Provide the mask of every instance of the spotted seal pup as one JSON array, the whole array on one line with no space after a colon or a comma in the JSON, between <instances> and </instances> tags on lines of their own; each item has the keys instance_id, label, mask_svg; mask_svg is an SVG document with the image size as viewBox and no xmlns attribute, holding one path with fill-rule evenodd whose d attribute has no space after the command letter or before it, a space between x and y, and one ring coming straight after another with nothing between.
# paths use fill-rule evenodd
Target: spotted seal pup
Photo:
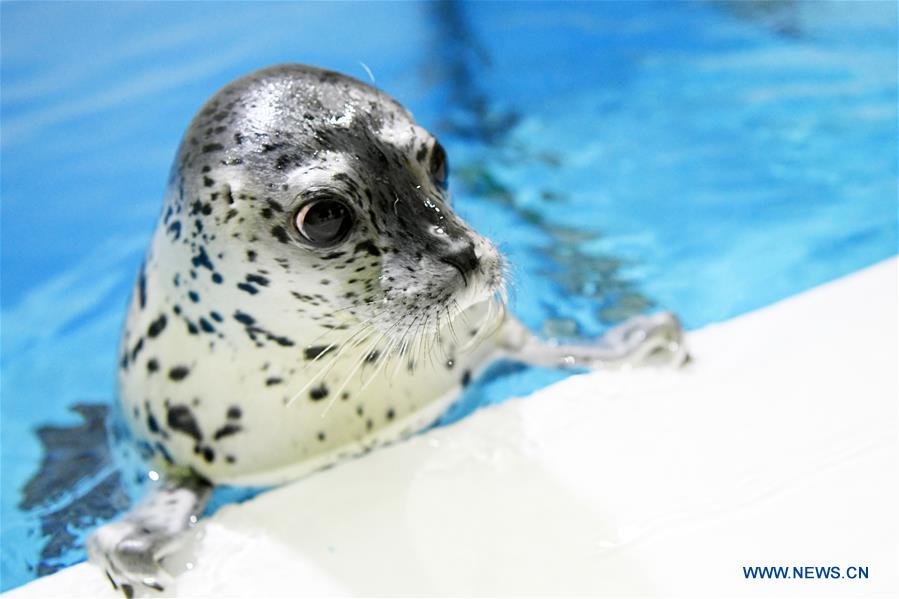
<instances>
[{"instance_id":1,"label":"spotted seal pup","mask_svg":"<svg viewBox=\"0 0 899 599\"><path fill-rule=\"evenodd\" d=\"M671 314L637 317L593 345L573 346L540 342L504 309L504 261L495 246L455 215L447 189L448 168L445 150L399 103L375 88L347 76L307 66L285 65L264 69L231 83L212 97L190 124L174 162L161 215L136 283L121 344L118 396L129 425L166 479L121 520L99 529L88 541L89 556L126 595L164 589L172 581L160 564L199 516L214 484L276 485L413 433L432 423L479 372L499 357L547 366L592 368L640 363L653 354L676 362L684 356L678 322Z\"/></svg>"}]
</instances>

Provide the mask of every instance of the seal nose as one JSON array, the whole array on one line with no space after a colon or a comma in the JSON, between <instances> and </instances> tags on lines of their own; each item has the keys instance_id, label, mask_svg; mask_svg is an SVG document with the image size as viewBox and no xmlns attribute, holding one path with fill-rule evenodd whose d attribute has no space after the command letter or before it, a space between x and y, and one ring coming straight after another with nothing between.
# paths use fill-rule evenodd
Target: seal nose
<instances>
[{"instance_id":1,"label":"seal nose","mask_svg":"<svg viewBox=\"0 0 899 599\"><path fill-rule=\"evenodd\" d=\"M468 275L478 268L479 264L479 260L474 249L474 244L469 242L463 248L454 251L441 257L440 261L452 266L459 272L462 277L464 284L468 286Z\"/></svg>"}]
</instances>

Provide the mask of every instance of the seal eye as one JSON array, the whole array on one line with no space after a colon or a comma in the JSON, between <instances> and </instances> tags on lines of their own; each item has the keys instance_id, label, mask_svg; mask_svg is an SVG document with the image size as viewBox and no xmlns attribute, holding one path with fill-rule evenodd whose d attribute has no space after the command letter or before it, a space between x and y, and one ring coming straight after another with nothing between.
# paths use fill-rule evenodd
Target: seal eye
<instances>
[{"instance_id":1,"label":"seal eye","mask_svg":"<svg viewBox=\"0 0 899 599\"><path fill-rule=\"evenodd\" d=\"M432 152L429 166L431 175L435 183L442 188L446 189L448 178L448 166L446 153L442 146L439 142L435 142Z\"/></svg>"},{"instance_id":2,"label":"seal eye","mask_svg":"<svg viewBox=\"0 0 899 599\"><path fill-rule=\"evenodd\" d=\"M312 200L302 205L295 215L295 225L297 230L304 239L316 247L328 247L343 241L352 226L352 215L350 210L343 201L330 197L325 197Z\"/></svg>"}]
</instances>

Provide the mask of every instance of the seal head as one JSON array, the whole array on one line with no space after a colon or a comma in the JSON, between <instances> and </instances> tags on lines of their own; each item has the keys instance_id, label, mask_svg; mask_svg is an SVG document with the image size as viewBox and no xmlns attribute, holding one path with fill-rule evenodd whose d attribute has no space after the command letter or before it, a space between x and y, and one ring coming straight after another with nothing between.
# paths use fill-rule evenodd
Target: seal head
<instances>
[{"instance_id":1,"label":"seal head","mask_svg":"<svg viewBox=\"0 0 899 599\"><path fill-rule=\"evenodd\" d=\"M181 146L174 170L174 183L184 190L174 210L189 210L191 198L209 188L221 188L221 198L228 202L229 209L199 215L217 227L227 226L230 214L240 213L235 233L252 247L257 261L279 261L285 274L324 273L303 285L316 287L322 303L370 319L380 330L401 330L415 322L436 331L444 319L502 289L501 259L493 244L475 232L452 212L447 188L448 166L445 150L399 103L369 85L339 74L305 66L293 65L269 68L232 83L211 99L192 123ZM324 316L322 324L340 325Z\"/></svg>"},{"instance_id":2,"label":"seal head","mask_svg":"<svg viewBox=\"0 0 899 599\"><path fill-rule=\"evenodd\" d=\"M418 430L438 417L496 347L468 348L501 320L495 299L503 290L502 259L493 244L475 232L453 212L447 187L448 168L445 150L402 106L381 92L355 79L303 65L285 65L262 70L232 83L213 96L189 125L176 157L162 214L133 298L122 343L119 396L147 450L174 466L189 468L213 482L272 484ZM467 326L452 327L461 314Z\"/></svg>"}]
</instances>

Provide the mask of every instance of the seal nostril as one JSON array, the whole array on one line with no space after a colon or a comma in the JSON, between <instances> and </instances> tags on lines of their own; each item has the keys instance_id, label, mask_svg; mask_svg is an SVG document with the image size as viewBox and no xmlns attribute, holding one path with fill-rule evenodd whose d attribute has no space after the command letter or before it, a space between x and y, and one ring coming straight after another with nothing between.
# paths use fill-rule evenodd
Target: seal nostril
<instances>
[{"instance_id":1,"label":"seal nostril","mask_svg":"<svg viewBox=\"0 0 899 599\"><path fill-rule=\"evenodd\" d=\"M468 286L468 274L474 271L479 265L479 259L475 253L473 244L468 244L464 249L442 256L440 261L452 266L458 270L462 277L464 284Z\"/></svg>"}]
</instances>

